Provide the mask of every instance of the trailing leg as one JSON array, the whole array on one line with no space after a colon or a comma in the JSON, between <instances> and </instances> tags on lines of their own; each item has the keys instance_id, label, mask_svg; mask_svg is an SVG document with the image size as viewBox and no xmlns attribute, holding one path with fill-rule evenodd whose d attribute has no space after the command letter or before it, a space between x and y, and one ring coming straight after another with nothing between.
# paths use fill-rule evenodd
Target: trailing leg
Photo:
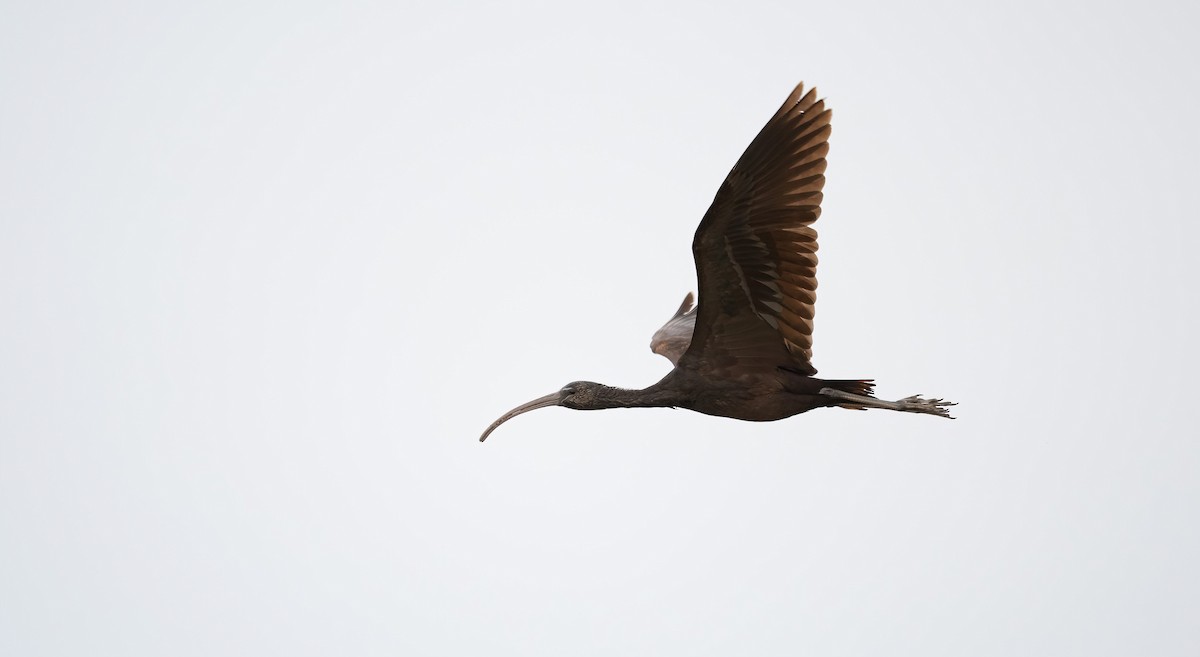
<instances>
[{"instance_id":1,"label":"trailing leg","mask_svg":"<svg viewBox=\"0 0 1200 657\"><path fill-rule=\"evenodd\" d=\"M949 414L948 407L956 404L939 399L928 399L915 395L895 401L887 401L864 395L856 394L829 387L820 389L820 394L846 403L845 406L856 408L878 408L906 412L930 414L953 419Z\"/></svg>"}]
</instances>

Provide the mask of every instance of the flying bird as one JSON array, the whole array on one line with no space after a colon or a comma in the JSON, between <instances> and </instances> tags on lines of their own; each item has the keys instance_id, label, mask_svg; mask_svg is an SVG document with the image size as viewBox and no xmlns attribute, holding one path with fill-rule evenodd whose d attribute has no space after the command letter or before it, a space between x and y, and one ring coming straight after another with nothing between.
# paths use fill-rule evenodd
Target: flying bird
<instances>
[{"instance_id":1,"label":"flying bird","mask_svg":"<svg viewBox=\"0 0 1200 657\"><path fill-rule=\"evenodd\" d=\"M712 415L751 421L775 421L818 408L884 409L949 417L950 402L913 395L893 402L875 398L873 379L819 379L811 362L817 262L817 234L812 225L820 215L831 114L813 88L806 92L801 82L761 130L723 181L695 234L692 247L697 272L699 301L695 307L690 293L676 313L652 338L651 350L668 358L676 366L662 380L642 390L623 389L586 381L571 382L557 391L516 407L497 419L479 438L482 443L499 425L522 413L554 405L580 410L644 407L678 407Z\"/></svg>"}]
</instances>

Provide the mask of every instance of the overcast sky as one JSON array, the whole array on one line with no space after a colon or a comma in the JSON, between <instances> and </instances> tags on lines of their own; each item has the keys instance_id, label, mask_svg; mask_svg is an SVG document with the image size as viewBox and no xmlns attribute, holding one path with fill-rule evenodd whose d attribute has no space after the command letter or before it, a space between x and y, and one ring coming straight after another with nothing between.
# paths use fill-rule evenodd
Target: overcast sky
<instances>
[{"instance_id":1,"label":"overcast sky","mask_svg":"<svg viewBox=\"0 0 1200 657\"><path fill-rule=\"evenodd\" d=\"M713 3L23 2L0 8L0 655L921 655L1195 655L1200 648L1200 448L1196 420L1199 157L1197 9L1185 2ZM884 399L920 393L957 400L956 419L833 408L761 425L665 409L581 413L555 407L519 417L479 445L477 435L504 410L580 378L635 388L655 382L671 367L647 342L694 284L691 234L733 162L800 79L817 86L834 113L821 241L814 363L826 378L874 377Z\"/></svg>"}]
</instances>

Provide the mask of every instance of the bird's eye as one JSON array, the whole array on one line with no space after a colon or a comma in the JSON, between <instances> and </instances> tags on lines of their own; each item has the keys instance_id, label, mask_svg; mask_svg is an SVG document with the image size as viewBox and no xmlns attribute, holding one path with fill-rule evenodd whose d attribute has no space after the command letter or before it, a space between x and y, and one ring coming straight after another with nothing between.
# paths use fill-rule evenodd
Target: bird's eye
<instances>
[{"instance_id":1,"label":"bird's eye","mask_svg":"<svg viewBox=\"0 0 1200 657\"><path fill-rule=\"evenodd\" d=\"M565 386L560 390L561 394L566 395L571 395L576 392L575 388L569 386Z\"/></svg>"}]
</instances>

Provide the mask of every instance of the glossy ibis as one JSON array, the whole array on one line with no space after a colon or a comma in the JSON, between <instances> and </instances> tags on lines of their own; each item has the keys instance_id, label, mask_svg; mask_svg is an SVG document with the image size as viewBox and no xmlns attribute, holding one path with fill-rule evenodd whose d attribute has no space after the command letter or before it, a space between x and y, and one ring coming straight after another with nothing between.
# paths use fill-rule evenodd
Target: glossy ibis
<instances>
[{"instance_id":1,"label":"glossy ibis","mask_svg":"<svg viewBox=\"0 0 1200 657\"><path fill-rule=\"evenodd\" d=\"M673 317L654 335L650 347L676 365L662 380L642 390L627 390L585 381L569 383L558 391L512 409L487 428L480 438L483 442L500 424L519 414L551 405L581 410L640 407L680 407L707 414L753 421L774 421L821 407L877 408L949 417L950 402L913 396L892 402L874 398L872 380L825 380L816 378L811 356L816 281L817 235L812 225L820 215L831 115L813 89L806 92L801 82L754 139L723 182L695 234L692 248L698 276L699 304L694 309L690 293Z\"/></svg>"}]
</instances>

